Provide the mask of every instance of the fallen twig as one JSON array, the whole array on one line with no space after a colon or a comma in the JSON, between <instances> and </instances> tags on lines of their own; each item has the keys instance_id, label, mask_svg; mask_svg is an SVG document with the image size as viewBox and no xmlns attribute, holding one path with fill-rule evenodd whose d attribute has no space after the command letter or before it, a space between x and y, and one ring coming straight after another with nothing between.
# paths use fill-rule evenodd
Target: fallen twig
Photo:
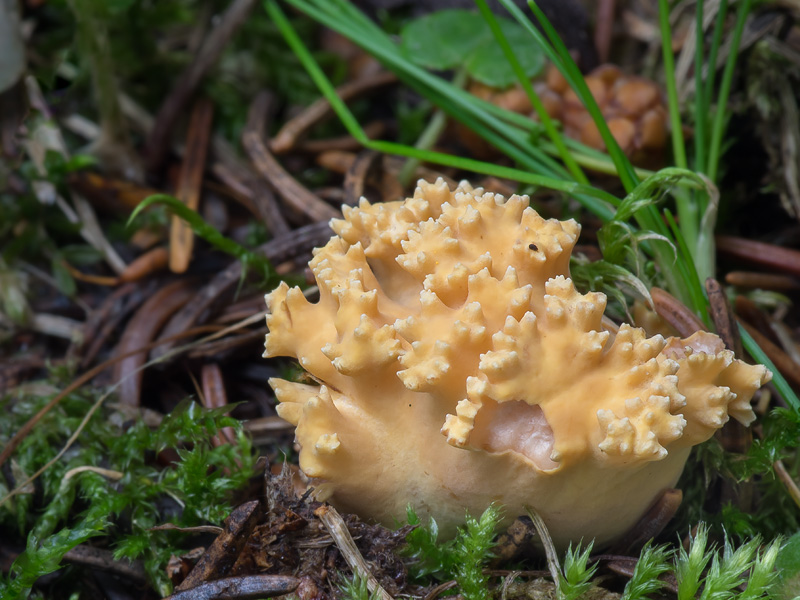
<instances>
[{"instance_id":1,"label":"fallen twig","mask_svg":"<svg viewBox=\"0 0 800 600\"><path fill-rule=\"evenodd\" d=\"M677 331L680 336L684 337L688 337L697 331L706 329L705 325L700 321L690 309L673 296L661 288L653 287L650 291L654 307L659 316Z\"/></svg>"},{"instance_id":2,"label":"fallen twig","mask_svg":"<svg viewBox=\"0 0 800 600\"><path fill-rule=\"evenodd\" d=\"M726 274L725 279L727 284L739 287L750 288L756 288L781 291L787 291L800 289L800 282L791 276L758 272L738 271L732 271Z\"/></svg>"},{"instance_id":3,"label":"fallen twig","mask_svg":"<svg viewBox=\"0 0 800 600\"><path fill-rule=\"evenodd\" d=\"M271 99L269 93L261 92L252 103L248 116L248 122L249 126L245 128L242 137L242 142L257 170L266 178L288 205L306 215L313 221L327 221L341 216L340 212L320 199L290 175L278 162L269 151L264 132L264 124Z\"/></svg>"},{"instance_id":4,"label":"fallen twig","mask_svg":"<svg viewBox=\"0 0 800 600\"><path fill-rule=\"evenodd\" d=\"M258 499L244 504L234 509L224 522L223 530L205 552L181 584L176 587L177 592L184 591L195 587L214 576L214 574L226 572L228 567L236 561L260 515Z\"/></svg>"},{"instance_id":5,"label":"fallen twig","mask_svg":"<svg viewBox=\"0 0 800 600\"><path fill-rule=\"evenodd\" d=\"M133 350L150 343L169 318L195 295L194 282L185 278L168 284L161 288L145 302L129 321L116 347L115 354L128 357L116 364L113 373L113 380L120 382L119 393L120 403L130 406L139 406L143 373L138 368L146 362L147 354L143 352L131 354Z\"/></svg>"},{"instance_id":6,"label":"fallen twig","mask_svg":"<svg viewBox=\"0 0 800 600\"><path fill-rule=\"evenodd\" d=\"M161 106L149 135L146 146L147 167L154 172L160 168L170 147L169 138L176 120L206 74L216 62L230 39L245 21L251 10L256 5L256 0L233 0L220 18L217 26L208 36L192 63L178 79L171 93Z\"/></svg>"},{"instance_id":7,"label":"fallen twig","mask_svg":"<svg viewBox=\"0 0 800 600\"><path fill-rule=\"evenodd\" d=\"M176 197L192 210L197 211L199 203L211 130L213 106L207 99L200 99L196 103L191 115L186 143L186 147L176 192ZM169 269L177 274L185 272L191 260L194 243L194 235L190 226L176 215L172 215L171 219L169 253Z\"/></svg>"},{"instance_id":8,"label":"fallen twig","mask_svg":"<svg viewBox=\"0 0 800 600\"><path fill-rule=\"evenodd\" d=\"M276 135L270 144L271 151L277 154L281 154L293 149L298 140L323 119L333 114L330 104L325 98L321 98L310 105L301 113L286 123ZM336 89L337 95L345 102L367 93L373 92L387 85L397 81L396 74L389 72L383 72L370 77L349 82Z\"/></svg>"},{"instance_id":9,"label":"fallen twig","mask_svg":"<svg viewBox=\"0 0 800 600\"><path fill-rule=\"evenodd\" d=\"M299 586L299 581L296 577L276 575L252 575L248 576L226 578L204 583L192 588L176 592L163 600L231 600L235 599L244 600L280 596L293 592Z\"/></svg>"},{"instance_id":10,"label":"fallen twig","mask_svg":"<svg viewBox=\"0 0 800 600\"><path fill-rule=\"evenodd\" d=\"M716 236L716 242L717 250L722 254L748 262L772 268L796 275L800 275L800 251L765 243L732 236Z\"/></svg>"},{"instance_id":11,"label":"fallen twig","mask_svg":"<svg viewBox=\"0 0 800 600\"><path fill-rule=\"evenodd\" d=\"M371 595L376 595L382 600L394 600L383 588L371 572L365 560L358 549L344 521L337 511L329 505L322 505L313 512L321 521L333 539L347 564L356 575L366 582Z\"/></svg>"},{"instance_id":12,"label":"fallen twig","mask_svg":"<svg viewBox=\"0 0 800 600\"><path fill-rule=\"evenodd\" d=\"M124 559L114 559L113 551L82 544L67 551L63 556L63 561L87 566L117 575L130 581L136 585L141 586L147 583L147 576L141 560L131 561Z\"/></svg>"}]
</instances>

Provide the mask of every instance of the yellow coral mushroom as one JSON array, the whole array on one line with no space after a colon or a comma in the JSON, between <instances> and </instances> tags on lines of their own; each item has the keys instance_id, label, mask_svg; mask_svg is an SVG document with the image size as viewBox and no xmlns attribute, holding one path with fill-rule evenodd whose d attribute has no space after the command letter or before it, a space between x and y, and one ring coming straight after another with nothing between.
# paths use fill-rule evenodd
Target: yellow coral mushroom
<instances>
[{"instance_id":1,"label":"yellow coral mushroom","mask_svg":"<svg viewBox=\"0 0 800 600\"><path fill-rule=\"evenodd\" d=\"M687 339L647 337L643 330L623 325L613 334L602 324L606 298L602 293L579 294L569 277L569 257L581 229L575 221L546 220L529 207L527 197L504 198L463 183L453 192L441 181L420 184L411 199L373 205L364 200L331 224L336 234L309 263L319 286L319 302L309 303L300 290L283 284L266 297L269 310L265 357L294 356L319 385L272 379L280 416L295 425L302 470L313 480L318 496L344 509L390 525L402 517L409 503L422 516L433 516L446 532L463 521L465 510L478 515L491 503L501 504L510 518L532 505L543 518L557 544L593 537L602 545L630 529L663 490L676 484L691 447L710 438L731 416L746 424L755 418L748 400L771 375L766 368L737 361L716 336L701 331Z\"/></svg>"}]
</instances>

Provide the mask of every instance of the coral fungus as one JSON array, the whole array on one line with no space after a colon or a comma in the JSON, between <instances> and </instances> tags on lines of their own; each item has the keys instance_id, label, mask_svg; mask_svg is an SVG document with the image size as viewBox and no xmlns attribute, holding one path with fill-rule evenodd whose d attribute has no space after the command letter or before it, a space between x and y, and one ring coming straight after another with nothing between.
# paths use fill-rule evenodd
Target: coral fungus
<instances>
[{"instance_id":1,"label":"coral fungus","mask_svg":"<svg viewBox=\"0 0 800 600\"><path fill-rule=\"evenodd\" d=\"M594 537L599 544L615 539L636 522L662 490L675 484L692 446L710 438L731 416L748 424L754 417L748 400L771 375L763 366L751 366L735 359L716 336L701 331L687 339L647 337L644 331L624 324L614 333L603 325L606 297L600 293L579 294L569 277L569 257L581 228L575 221L546 220L529 207L526 197L504 198L463 183L453 192L440 180L433 184L421 182L412 199L345 209L344 219L331 222L336 235L316 253L310 264L319 287L319 302L308 302L301 291L283 284L266 297L269 309L265 357L294 356L318 384L308 385L272 378L281 416L296 426L301 468L312 480L319 496L346 510L389 524L402 517L409 503L421 514L435 517L445 532L463 521L465 510L477 515L492 502L504 505L507 517L523 514L525 506L533 506L546 521L556 544Z\"/></svg>"}]
</instances>

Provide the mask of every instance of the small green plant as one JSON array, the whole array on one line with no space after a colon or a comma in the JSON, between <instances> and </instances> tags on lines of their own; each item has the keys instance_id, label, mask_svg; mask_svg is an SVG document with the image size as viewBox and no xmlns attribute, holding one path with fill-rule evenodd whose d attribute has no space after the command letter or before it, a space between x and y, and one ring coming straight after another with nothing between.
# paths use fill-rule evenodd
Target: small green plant
<instances>
[{"instance_id":1,"label":"small green plant","mask_svg":"<svg viewBox=\"0 0 800 600\"><path fill-rule=\"evenodd\" d=\"M114 548L116 558L142 558L152 584L164 596L172 589L163 569L171 554L180 552L181 532L151 530L166 521L185 528L208 523L218 524L228 515L233 492L243 487L253 473L256 458L248 439L242 432L240 422L223 414L231 408L208 410L186 400L152 430L140 419L133 423L111 409L97 411L74 447L42 474L37 484L42 488L41 499L35 497L33 485L13 497L0 481L0 530L6 538L27 537L25 551L16 559L7 577L0 579L0 594L5 598L25 598L38 578L59 568L64 553L96 536ZM19 446L12 462L18 485L52 459L95 402L90 393L76 393L69 396L43 418ZM46 402L47 398L26 397L0 400L0 409L9 417L0 424L0 443L5 441ZM212 445L211 439L223 426L237 429L237 444ZM176 449L179 461L160 469L154 458L165 449Z\"/></svg>"},{"instance_id":2,"label":"small green plant","mask_svg":"<svg viewBox=\"0 0 800 600\"><path fill-rule=\"evenodd\" d=\"M500 519L500 511L496 506L489 506L478 520L467 513L464 527L460 528L455 538L445 542L438 542L438 526L433 518L427 525L422 525L419 518L410 506L407 511L408 524L418 526L408 534L406 553L410 560L410 570L417 579L433 576L440 580L454 579L458 584L462 594L468 600L485 600L488 596L488 577L482 572L491 555L496 526Z\"/></svg>"},{"instance_id":3,"label":"small green plant","mask_svg":"<svg viewBox=\"0 0 800 600\"><path fill-rule=\"evenodd\" d=\"M658 592L664 587L664 583L659 577L670 570L669 558L671 554L665 546L653 547L649 541L642 550L630 580L625 587L621 600L646 600Z\"/></svg>"},{"instance_id":4,"label":"small green plant","mask_svg":"<svg viewBox=\"0 0 800 600\"><path fill-rule=\"evenodd\" d=\"M597 565L587 566L593 545L589 543L582 551L580 543L573 549L571 543L564 557L562 572L559 576L559 596L560 600L579 600L592 586L592 580L597 569Z\"/></svg>"},{"instance_id":5,"label":"small green plant","mask_svg":"<svg viewBox=\"0 0 800 600\"><path fill-rule=\"evenodd\" d=\"M342 600L379 600L380 596L377 592L377 590L371 593L368 588L367 580L356 574L351 579L343 578L339 586L339 590Z\"/></svg>"}]
</instances>

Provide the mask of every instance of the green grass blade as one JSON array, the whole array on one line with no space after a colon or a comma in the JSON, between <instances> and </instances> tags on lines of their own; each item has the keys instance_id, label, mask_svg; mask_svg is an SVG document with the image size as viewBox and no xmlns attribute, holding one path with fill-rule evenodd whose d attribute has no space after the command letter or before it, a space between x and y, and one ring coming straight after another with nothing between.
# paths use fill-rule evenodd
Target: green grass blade
<instances>
[{"instance_id":1,"label":"green grass blade","mask_svg":"<svg viewBox=\"0 0 800 600\"><path fill-rule=\"evenodd\" d=\"M728 6L728 0L720 0L720 3L717 14L707 63L707 70L705 82L702 89L703 90L704 104L707 110L711 108L711 98L713 93L716 74L716 63L719 50L721 46ZM708 134L708 117L709 113L707 111L705 129ZM702 170L705 170L706 165L702 165Z\"/></svg>"},{"instance_id":2,"label":"green grass blade","mask_svg":"<svg viewBox=\"0 0 800 600\"><path fill-rule=\"evenodd\" d=\"M732 39L730 51L726 63L721 82L713 124L711 132L707 173L711 181L716 181L718 173L723 135L727 120L727 112L726 108L738 56L738 50L746 19L751 9L752 0L741 0L737 10L737 18Z\"/></svg>"},{"instance_id":3,"label":"green grass blade","mask_svg":"<svg viewBox=\"0 0 800 600\"><path fill-rule=\"evenodd\" d=\"M363 144L367 142L368 138L358 122L338 95L317 63L306 48L282 11L274 0L267 0L264 5L267 12L278 27L292 50L299 58L314 82L321 90L337 114L350 135Z\"/></svg>"},{"instance_id":4,"label":"green grass blade","mask_svg":"<svg viewBox=\"0 0 800 600\"><path fill-rule=\"evenodd\" d=\"M674 239L679 251L679 257L676 266L681 271L681 287L684 293L679 296L698 316L707 325L711 324L706 310L707 301L692 258L691 253L684 239L681 231L672 214L669 210L665 210L664 214L669 224Z\"/></svg>"},{"instance_id":5,"label":"green grass blade","mask_svg":"<svg viewBox=\"0 0 800 600\"><path fill-rule=\"evenodd\" d=\"M612 206L620 201L615 196L594 187L471 159L463 158L395 143L368 139L346 104L339 99L333 86L319 67L274 0L268 0L265 4L266 9L314 81L351 134L368 148L375 150L494 176L510 178L522 182L574 195L596 214L607 221L614 213ZM488 130L484 124L462 114L463 119L470 127L526 166L540 168L533 159L507 141ZM445 99L440 98L444 110L456 110Z\"/></svg>"},{"instance_id":6,"label":"green grass blade","mask_svg":"<svg viewBox=\"0 0 800 600\"><path fill-rule=\"evenodd\" d=\"M677 92L675 75L674 58L671 44L672 38L669 20L670 8L667 0L659 0L659 21L661 34L663 59L668 100L668 106L670 118L673 153L676 166L683 168L687 168L686 151L681 126L680 105Z\"/></svg>"},{"instance_id":7,"label":"green grass blade","mask_svg":"<svg viewBox=\"0 0 800 600\"><path fill-rule=\"evenodd\" d=\"M772 372L773 376L772 384L774 385L780 395L795 412L800 413L800 400L790 385L766 354L740 323L739 330L744 348L753 358L756 362L764 365Z\"/></svg>"},{"instance_id":8,"label":"green grass blade","mask_svg":"<svg viewBox=\"0 0 800 600\"><path fill-rule=\"evenodd\" d=\"M704 92L703 80L704 32L703 28L704 6L704 0L697 0L695 25L696 29L695 46L695 91L694 106L695 110L694 129L694 163L696 171L703 172L705 168L705 155L707 116L707 97Z\"/></svg>"},{"instance_id":9,"label":"green grass blade","mask_svg":"<svg viewBox=\"0 0 800 600\"><path fill-rule=\"evenodd\" d=\"M616 167L626 192L632 191L639 182L635 172L630 162L611 133L600 109L577 66L565 45L546 16L533 0L529 0L528 3L535 16L544 30L550 42L561 60L560 67L564 69L561 73L569 74L568 79L594 121L610 155ZM529 20L523 16L523 27L526 23L531 28L525 27L529 30L535 29Z\"/></svg>"},{"instance_id":10,"label":"green grass blade","mask_svg":"<svg viewBox=\"0 0 800 600\"><path fill-rule=\"evenodd\" d=\"M491 105L439 78L407 60L395 45L385 41L386 35L381 32L373 33L366 29L355 29L350 21L343 21L341 15L327 14L325 24L341 33L360 45L391 68L403 82L409 85L433 101L450 115L463 122L469 117L475 122L484 124L482 137L499 148L505 150L509 143L528 155L526 166L550 176L563 176L567 171L549 156L530 143L525 134L499 118L495 110L487 109ZM312 6L302 0L289 0L289 2L315 18L319 17ZM275 14L274 18L280 18L273 8L269 14ZM299 40L294 34L293 49ZM507 143L499 143L500 135ZM519 155L513 155L514 159L519 160ZM288 23L284 16L281 22ZM530 119L525 119L525 123L531 123ZM532 164L531 159L539 164Z\"/></svg>"},{"instance_id":11,"label":"green grass blade","mask_svg":"<svg viewBox=\"0 0 800 600\"><path fill-rule=\"evenodd\" d=\"M567 148L561 135L532 85L530 79L525 73L522 66L516 56L508 41L505 37L496 18L485 0L475 0L480 12L490 28L503 52L517 77L520 84L526 93L549 137L557 149L560 157L574 178L581 183L588 184L588 179Z\"/></svg>"},{"instance_id":12,"label":"green grass blade","mask_svg":"<svg viewBox=\"0 0 800 600\"><path fill-rule=\"evenodd\" d=\"M427 150L422 150L406 145L383 141L372 141L368 147L381 152L405 156L413 156L424 161L492 176L509 179L558 191L576 196L583 195L599 200L608 204L592 203L592 209L601 219L608 220L614 216L613 203L619 203L618 199L609 193L594 187L574 182L555 179L504 166Z\"/></svg>"},{"instance_id":13,"label":"green grass blade","mask_svg":"<svg viewBox=\"0 0 800 600\"><path fill-rule=\"evenodd\" d=\"M218 249L238 258L243 263L244 267L255 266L266 281L274 272L270 263L265 257L255 253L221 234L217 229L205 222L201 216L178 199L165 194L156 194L148 197L141 202L132 213L128 221L128 225L146 208L155 204L165 205L172 213L188 223L194 233Z\"/></svg>"}]
</instances>

